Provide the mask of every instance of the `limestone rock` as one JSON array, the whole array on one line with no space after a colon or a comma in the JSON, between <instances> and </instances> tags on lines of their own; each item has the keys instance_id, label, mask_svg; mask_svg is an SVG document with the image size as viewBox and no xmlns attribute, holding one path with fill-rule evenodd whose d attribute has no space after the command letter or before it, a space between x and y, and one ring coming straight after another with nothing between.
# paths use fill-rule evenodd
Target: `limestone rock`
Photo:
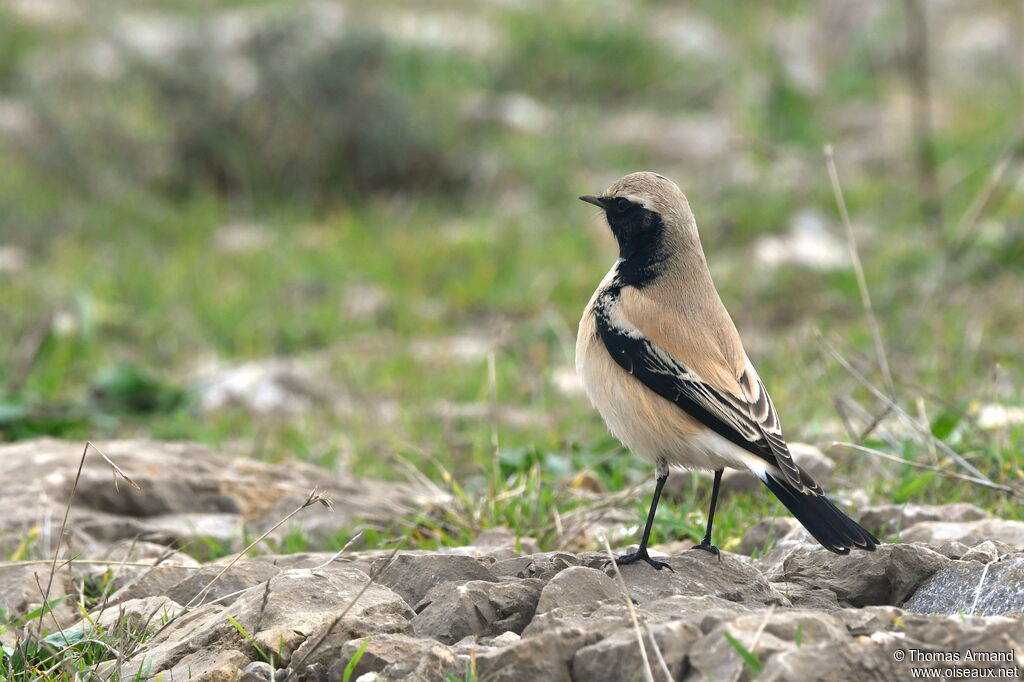
<instances>
[{"instance_id":1,"label":"limestone rock","mask_svg":"<svg viewBox=\"0 0 1024 682\"><path fill-rule=\"evenodd\" d=\"M639 604L679 594L695 596L711 595L742 603L783 604L786 600L754 567L727 552L722 552L720 559L703 550L688 550L664 560L675 570L656 570L643 562L639 562L620 567L631 597Z\"/></svg>"},{"instance_id":2,"label":"limestone rock","mask_svg":"<svg viewBox=\"0 0 1024 682\"><path fill-rule=\"evenodd\" d=\"M377 575L377 581L391 589L402 597L411 608L419 604L432 588L442 583L457 581L479 580L496 582L497 578L477 560L466 556L434 554L415 555L411 554L399 554ZM388 559L381 559L373 564L372 571L377 572Z\"/></svg>"},{"instance_id":3,"label":"limestone rock","mask_svg":"<svg viewBox=\"0 0 1024 682\"><path fill-rule=\"evenodd\" d=\"M921 613L1007 615L1024 615L1024 557L1019 556L1003 561L990 563L986 565L976 561L961 561L951 562L924 581L904 606L909 611Z\"/></svg>"},{"instance_id":4,"label":"limestone rock","mask_svg":"<svg viewBox=\"0 0 1024 682\"><path fill-rule=\"evenodd\" d=\"M904 542L918 542L939 543L951 541L962 542L970 547L986 540L996 540L1010 545L1024 551L1024 521L997 519L993 519L959 522L937 521L920 522L902 531L901 538Z\"/></svg>"},{"instance_id":5,"label":"limestone rock","mask_svg":"<svg viewBox=\"0 0 1024 682\"><path fill-rule=\"evenodd\" d=\"M622 599L624 596L619 586L607 574L592 568L577 566L565 570L553 577L544 587L537 605L537 613L545 613L560 607L568 607L583 604L590 604L604 600Z\"/></svg>"},{"instance_id":6,"label":"limestone rock","mask_svg":"<svg viewBox=\"0 0 1024 682\"><path fill-rule=\"evenodd\" d=\"M507 582L471 581L457 583L447 582L434 586L417 607L418 614L412 620L413 630L418 636L434 639L447 644L453 644L470 635L493 637L509 631L520 634L533 617L542 593L543 582L536 578Z\"/></svg>"}]
</instances>

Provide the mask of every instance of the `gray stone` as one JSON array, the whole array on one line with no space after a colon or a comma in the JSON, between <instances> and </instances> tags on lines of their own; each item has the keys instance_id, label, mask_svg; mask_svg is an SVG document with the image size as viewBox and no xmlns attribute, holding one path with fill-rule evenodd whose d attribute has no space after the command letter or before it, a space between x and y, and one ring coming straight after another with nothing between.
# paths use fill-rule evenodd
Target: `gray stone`
<instances>
[{"instance_id":1,"label":"gray stone","mask_svg":"<svg viewBox=\"0 0 1024 682\"><path fill-rule=\"evenodd\" d=\"M720 559L702 550L692 549L664 559L674 570L656 570L642 561L620 567L631 597L640 604L674 595L715 596L735 602L782 605L787 601L754 567L728 552L722 552Z\"/></svg>"},{"instance_id":2,"label":"gray stone","mask_svg":"<svg viewBox=\"0 0 1024 682\"><path fill-rule=\"evenodd\" d=\"M349 475L339 476L302 461L276 465L247 458L230 458L199 444L142 440L115 440L95 444L139 485L139 490L124 484L114 487L110 466L90 448L81 472L71 510L68 532L74 554L94 559L104 555L101 545L126 539L142 539L205 551L199 537L213 536L224 547L239 547L244 524L255 530L272 526L306 500L307 492L315 487L336 503L333 512L319 505L307 508L274 534L279 537L299 525L313 544L326 538L327 529L341 530L359 519L384 523L432 504L444 504L448 497L426 486L364 480ZM46 518L62 518L83 452L83 443L45 438L0 445L0 550L14 551L5 545L19 540L25 529L38 525ZM56 537L40 537L40 545L56 546Z\"/></svg>"},{"instance_id":3,"label":"gray stone","mask_svg":"<svg viewBox=\"0 0 1024 682\"><path fill-rule=\"evenodd\" d=\"M115 603L165 594L174 586L187 579L196 572L195 568L183 566L164 566L160 565L152 568L143 568L136 574L133 569L131 576L109 597L110 603Z\"/></svg>"},{"instance_id":4,"label":"gray stone","mask_svg":"<svg viewBox=\"0 0 1024 682\"><path fill-rule=\"evenodd\" d=\"M537 613L545 613L557 608L624 598L622 591L615 581L603 572L592 568L579 566L569 568L555 575L544 587L537 605Z\"/></svg>"},{"instance_id":5,"label":"gray stone","mask_svg":"<svg viewBox=\"0 0 1024 682\"><path fill-rule=\"evenodd\" d=\"M108 605L90 612L88 620L84 618L73 626L88 629L96 629L109 635L120 633L140 633L159 626L185 610L181 605L165 596L155 596L142 599L135 599Z\"/></svg>"},{"instance_id":6,"label":"gray stone","mask_svg":"<svg viewBox=\"0 0 1024 682\"><path fill-rule=\"evenodd\" d=\"M419 555L409 554L399 554L377 577L377 581L391 589L402 597L411 608L420 603L432 587L445 582L479 580L496 582L497 578L477 560L467 556L432 554ZM378 571L388 559L380 559L373 564L372 572Z\"/></svg>"},{"instance_id":7,"label":"gray stone","mask_svg":"<svg viewBox=\"0 0 1024 682\"><path fill-rule=\"evenodd\" d=\"M479 682L519 682L523 680L543 680L547 682L571 682L571 664L576 651L600 639L600 635L576 628L565 628L547 632L545 636L525 638L508 646L481 653L475 658Z\"/></svg>"},{"instance_id":8,"label":"gray stone","mask_svg":"<svg viewBox=\"0 0 1024 682\"><path fill-rule=\"evenodd\" d=\"M894 661L892 653L873 643L865 641L849 642L828 642L784 649L764 661L764 668L757 678L758 682L790 682L797 680L812 682L844 682L848 680L870 680L874 682L884 682L907 679L909 675L909 667L902 668Z\"/></svg>"},{"instance_id":9,"label":"gray stone","mask_svg":"<svg viewBox=\"0 0 1024 682\"><path fill-rule=\"evenodd\" d=\"M286 665L295 654L302 661L301 645L309 645L329 628L347 640L371 634L408 631L412 612L400 597L385 587L375 584L365 587L369 578L361 571L349 568L347 573L334 572L330 574L298 570L284 572L265 583L266 587L247 592L230 606L208 604L181 615L152 637L144 650L127 661L120 671L122 677L134 675L141 668L151 675L170 670L177 670L185 662L195 676L200 673L198 662L218 651L240 651L251 659L258 657L256 646ZM229 614L252 638L247 640L227 618ZM342 613L346 616L336 623Z\"/></svg>"},{"instance_id":10,"label":"gray stone","mask_svg":"<svg viewBox=\"0 0 1024 682\"><path fill-rule=\"evenodd\" d=\"M613 600L557 608L542 614L537 614L523 632L524 637L542 636L553 630L576 628L604 636L608 636L624 628L633 627L628 606L620 596ZM634 607L641 621L649 625L681 620L694 624L703 632L709 631L717 625L749 612L750 608L742 604L707 595L699 596L675 595L665 598L648 602Z\"/></svg>"},{"instance_id":11,"label":"gray stone","mask_svg":"<svg viewBox=\"0 0 1024 682\"><path fill-rule=\"evenodd\" d=\"M984 564L1002 560L1006 558L1019 553L1015 547L999 541L993 540L986 540L965 551L959 558L961 561L976 561Z\"/></svg>"},{"instance_id":12,"label":"gray stone","mask_svg":"<svg viewBox=\"0 0 1024 682\"><path fill-rule=\"evenodd\" d=\"M580 556L566 552L546 552L507 559L499 561L489 568L493 575L500 577L535 578L548 580L563 570L572 566L582 565ZM596 568L599 566L590 566Z\"/></svg>"},{"instance_id":13,"label":"gray stone","mask_svg":"<svg viewBox=\"0 0 1024 682\"><path fill-rule=\"evenodd\" d=\"M249 657L240 651L232 649L200 650L187 654L172 668L163 677L169 680L195 680L199 682L238 682L244 675L244 670L249 663Z\"/></svg>"},{"instance_id":14,"label":"gray stone","mask_svg":"<svg viewBox=\"0 0 1024 682\"><path fill-rule=\"evenodd\" d=\"M967 503L954 503L944 505L890 504L864 507L856 516L859 523L877 534L897 532L921 522L932 521L957 522L974 521L991 517L987 512L974 505Z\"/></svg>"},{"instance_id":15,"label":"gray stone","mask_svg":"<svg viewBox=\"0 0 1024 682\"><path fill-rule=\"evenodd\" d=\"M273 565L262 561L241 561L234 564L218 577L224 566L219 564L210 564L197 571L193 571L183 580L169 588L166 593L171 599L181 604L188 604L198 597L193 605L212 602L217 600L226 605L230 604L241 596L240 591L260 585L280 573L280 569Z\"/></svg>"},{"instance_id":16,"label":"gray stone","mask_svg":"<svg viewBox=\"0 0 1024 682\"><path fill-rule=\"evenodd\" d=\"M460 583L448 582L435 586L417 607L418 614L412 620L414 632L421 637L428 637L449 644L453 644L470 635L492 637L508 631L520 634L534 616L544 583L536 578L509 582L469 581Z\"/></svg>"},{"instance_id":17,"label":"gray stone","mask_svg":"<svg viewBox=\"0 0 1024 682\"><path fill-rule=\"evenodd\" d=\"M947 522L943 521L921 522L903 530L900 538L905 542L917 542L940 543L951 541L961 542L971 547L986 540L996 540L1012 546L1020 550L1024 550L1024 522L992 518L966 522Z\"/></svg>"},{"instance_id":18,"label":"gray stone","mask_svg":"<svg viewBox=\"0 0 1024 682\"><path fill-rule=\"evenodd\" d=\"M835 618L818 612L810 611L778 611L774 612L750 614L720 625L691 645L689 660L694 679L733 680L749 680L753 678L753 671L743 659L734 644L725 637L726 633L763 662L775 653L797 647L796 640L799 632L801 647L819 644L833 644L846 641L848 637L846 630Z\"/></svg>"},{"instance_id":19,"label":"gray stone","mask_svg":"<svg viewBox=\"0 0 1024 682\"><path fill-rule=\"evenodd\" d=\"M827 589L836 595L840 605L864 606L875 604L897 605L910 596L922 582L951 560L919 545L882 545L872 552L855 551L846 556L837 555L819 547L807 547L796 550L783 561L781 571L768 577L782 589L786 586L799 585L809 589Z\"/></svg>"},{"instance_id":20,"label":"gray stone","mask_svg":"<svg viewBox=\"0 0 1024 682\"><path fill-rule=\"evenodd\" d=\"M626 628L594 644L579 649L573 657L572 670L573 678L590 682L618 682L622 680L642 679L641 672L645 664L634 628ZM674 621L641 628L646 655L655 680L659 682L670 682L680 677L686 668L686 657L693 643L701 637L701 630L693 624L685 621ZM657 659L663 659L670 675L666 676Z\"/></svg>"},{"instance_id":21,"label":"gray stone","mask_svg":"<svg viewBox=\"0 0 1024 682\"><path fill-rule=\"evenodd\" d=\"M365 645L362 654L353 670L351 679L355 679L364 674L372 672L379 673L399 662L417 663L434 648L449 650L435 641L398 633L392 633L351 640L342 645L337 660L330 664L327 670L327 678L331 680L340 680L346 667L358 651Z\"/></svg>"},{"instance_id":22,"label":"gray stone","mask_svg":"<svg viewBox=\"0 0 1024 682\"><path fill-rule=\"evenodd\" d=\"M901 608L885 605L878 605L858 608L846 608L835 611L830 614L841 622L847 629L851 636L857 637L870 635L876 632L893 630L906 614Z\"/></svg>"},{"instance_id":23,"label":"gray stone","mask_svg":"<svg viewBox=\"0 0 1024 682\"><path fill-rule=\"evenodd\" d=\"M40 617L29 621L29 629L35 631L41 628L52 632L64 629L79 619L80 615L73 605L78 593L74 585L74 577L68 568L58 564L50 583L51 564L31 564L0 566L0 605L9 620L14 620L41 608L45 601L52 602L62 597L70 597L44 610Z\"/></svg>"},{"instance_id":24,"label":"gray stone","mask_svg":"<svg viewBox=\"0 0 1024 682\"><path fill-rule=\"evenodd\" d=\"M739 544L736 548L736 552L746 555L752 555L756 552L763 555L765 548L769 545L774 545L800 524L796 519L788 517L775 517L764 519L747 530Z\"/></svg>"},{"instance_id":25,"label":"gray stone","mask_svg":"<svg viewBox=\"0 0 1024 682\"><path fill-rule=\"evenodd\" d=\"M409 680L415 680L419 682L448 682L466 679L466 671L469 665L469 661L467 657L456 656L449 648L433 642L425 653L416 658L406 657L392 663L382 670L377 679L378 682L397 682Z\"/></svg>"},{"instance_id":26,"label":"gray stone","mask_svg":"<svg viewBox=\"0 0 1024 682\"><path fill-rule=\"evenodd\" d=\"M1015 557L1010 559L985 565L975 561L961 561L951 562L924 581L904 606L906 610L919 613L966 614L992 614L1019 615L1024 614L1024 557Z\"/></svg>"},{"instance_id":27,"label":"gray stone","mask_svg":"<svg viewBox=\"0 0 1024 682\"><path fill-rule=\"evenodd\" d=\"M254 661L245 666L242 676L238 682L270 682L275 672L273 667L268 663L264 661Z\"/></svg>"}]
</instances>

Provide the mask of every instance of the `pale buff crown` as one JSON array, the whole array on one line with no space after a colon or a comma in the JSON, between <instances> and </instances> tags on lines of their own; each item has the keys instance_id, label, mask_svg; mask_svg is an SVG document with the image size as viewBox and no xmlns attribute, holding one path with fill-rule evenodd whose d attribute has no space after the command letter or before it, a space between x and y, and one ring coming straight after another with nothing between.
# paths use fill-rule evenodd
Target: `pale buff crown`
<instances>
[{"instance_id":1,"label":"pale buff crown","mask_svg":"<svg viewBox=\"0 0 1024 682\"><path fill-rule=\"evenodd\" d=\"M675 183L662 175L647 171L641 171L624 176L608 187L602 195L602 198L625 198L660 214L666 223L673 227L696 229L693 215L686 197Z\"/></svg>"},{"instance_id":2,"label":"pale buff crown","mask_svg":"<svg viewBox=\"0 0 1024 682\"><path fill-rule=\"evenodd\" d=\"M659 174L648 171L640 171L624 176L609 186L601 196L606 199L625 198L659 214L667 231L666 237L671 248L676 251L678 256L696 258L703 262L704 258L695 219L686 196L674 182Z\"/></svg>"}]
</instances>

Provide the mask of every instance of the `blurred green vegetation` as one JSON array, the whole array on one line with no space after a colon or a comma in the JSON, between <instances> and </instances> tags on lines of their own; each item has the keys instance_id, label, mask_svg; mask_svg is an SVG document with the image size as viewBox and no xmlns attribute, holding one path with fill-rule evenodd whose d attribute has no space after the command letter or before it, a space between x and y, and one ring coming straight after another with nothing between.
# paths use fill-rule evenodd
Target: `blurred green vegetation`
<instances>
[{"instance_id":1,"label":"blurred green vegetation","mask_svg":"<svg viewBox=\"0 0 1024 682\"><path fill-rule=\"evenodd\" d=\"M77 439L138 435L197 440L275 460L297 457L382 478L406 476L399 457L458 494L461 507L423 518L419 544L466 542L481 527L504 524L554 543L552 514L586 502L574 476L590 467L601 489L620 490L651 476L646 465L621 450L580 395L566 389L577 319L615 253L604 229L576 195L600 190L624 172L647 168L673 176L690 197L719 287L794 441L859 440L844 430L835 404L863 406L853 429L862 432L883 407L823 353L812 332L817 328L881 386L866 317L850 267L761 260L766 237L785 237L804 213L823 224L825 245L846 249L821 148L833 144L900 402L996 482L1020 484L1024 462L1021 427L979 428L977 414L985 404L1020 405L1023 258L1020 46L963 45L948 28L967 17L989 32L1022 24L1019 2L975 2L940 8L932 18L934 145L944 224L924 220L907 112L913 96L903 64L905 20L899 4L789 2L782 5L699 2L685 10L668 3L557 3L546 9L497 3L298 3L270 0L214 10L205 3L150 2L131 11L104 4L51 21L0 9L0 250L0 417L0 438L48 435ZM297 415L269 415L238 407L202 409L203 368L280 355L317 360L339 400L321 399ZM843 459L831 487L864 486L874 501L974 502L1012 518L1024 512L1016 498L860 455ZM699 535L708 491L697 484L658 515L656 540ZM715 530L726 548L760 517L782 509L760 494L738 494L721 506ZM955 467L891 419L864 438L866 444L919 461ZM648 502L644 491L633 502L639 523Z\"/></svg>"}]
</instances>

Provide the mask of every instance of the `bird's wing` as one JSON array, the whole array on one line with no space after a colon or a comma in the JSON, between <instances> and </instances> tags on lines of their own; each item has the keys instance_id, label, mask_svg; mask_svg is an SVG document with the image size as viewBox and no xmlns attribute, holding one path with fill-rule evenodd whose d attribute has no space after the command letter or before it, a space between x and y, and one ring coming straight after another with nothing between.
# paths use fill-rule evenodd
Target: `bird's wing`
<instances>
[{"instance_id":1,"label":"bird's wing","mask_svg":"<svg viewBox=\"0 0 1024 682\"><path fill-rule=\"evenodd\" d=\"M657 394L674 403L716 433L778 468L786 480L798 490L820 494L820 490L810 477L803 475L793 460L782 434L780 420L769 396L756 372L743 355L744 366L737 377L735 371L724 371L732 379L728 383L706 379L691 366L696 363L685 363L654 341L630 319L616 290L609 289L595 301L594 310L598 334L614 361Z\"/></svg>"}]
</instances>

